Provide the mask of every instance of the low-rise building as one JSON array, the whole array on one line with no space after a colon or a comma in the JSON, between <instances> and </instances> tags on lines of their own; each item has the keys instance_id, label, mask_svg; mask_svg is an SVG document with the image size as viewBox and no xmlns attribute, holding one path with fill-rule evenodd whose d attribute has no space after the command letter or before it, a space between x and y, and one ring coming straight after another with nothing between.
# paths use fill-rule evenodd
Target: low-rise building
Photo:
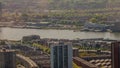
<instances>
[{"instance_id":1,"label":"low-rise building","mask_svg":"<svg viewBox=\"0 0 120 68\"><path fill-rule=\"evenodd\" d=\"M25 42L31 42L35 40L40 40L40 36L38 35L31 35L27 36L23 36L22 41L21 39L22 43Z\"/></svg>"}]
</instances>

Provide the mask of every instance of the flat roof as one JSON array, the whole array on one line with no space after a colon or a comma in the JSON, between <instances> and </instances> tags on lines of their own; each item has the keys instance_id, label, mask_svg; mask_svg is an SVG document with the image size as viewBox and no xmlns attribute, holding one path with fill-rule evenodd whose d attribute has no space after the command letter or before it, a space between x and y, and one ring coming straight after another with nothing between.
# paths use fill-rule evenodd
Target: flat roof
<instances>
[{"instance_id":1,"label":"flat roof","mask_svg":"<svg viewBox=\"0 0 120 68\"><path fill-rule=\"evenodd\" d=\"M4 49L0 49L0 52L15 52L15 50Z\"/></svg>"}]
</instances>

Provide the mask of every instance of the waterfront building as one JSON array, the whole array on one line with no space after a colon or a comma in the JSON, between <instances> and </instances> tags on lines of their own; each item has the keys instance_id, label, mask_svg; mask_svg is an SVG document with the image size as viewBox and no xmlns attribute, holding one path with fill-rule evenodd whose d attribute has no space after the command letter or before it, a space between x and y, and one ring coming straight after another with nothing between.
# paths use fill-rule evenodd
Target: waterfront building
<instances>
[{"instance_id":1,"label":"waterfront building","mask_svg":"<svg viewBox=\"0 0 120 68\"><path fill-rule=\"evenodd\" d=\"M120 63L119 65L120 61L120 42L116 42L112 43L112 68L120 68Z\"/></svg>"},{"instance_id":2,"label":"waterfront building","mask_svg":"<svg viewBox=\"0 0 120 68\"><path fill-rule=\"evenodd\" d=\"M115 22L113 26L111 26L111 30L114 32L120 32L120 22Z\"/></svg>"},{"instance_id":3,"label":"waterfront building","mask_svg":"<svg viewBox=\"0 0 120 68\"><path fill-rule=\"evenodd\" d=\"M0 52L0 68L16 68L16 55L14 51L12 50L1 49Z\"/></svg>"},{"instance_id":4,"label":"waterfront building","mask_svg":"<svg viewBox=\"0 0 120 68\"><path fill-rule=\"evenodd\" d=\"M103 24L100 24L88 22L84 24L84 27L83 32L84 30L91 31L95 31L99 30L102 31L106 31L108 28L108 26Z\"/></svg>"},{"instance_id":5,"label":"waterfront building","mask_svg":"<svg viewBox=\"0 0 120 68\"><path fill-rule=\"evenodd\" d=\"M31 42L36 40L40 40L40 36L38 35L29 35L27 36L23 36L22 41L21 39L22 44L24 42Z\"/></svg>"},{"instance_id":6,"label":"waterfront building","mask_svg":"<svg viewBox=\"0 0 120 68\"><path fill-rule=\"evenodd\" d=\"M71 43L65 43L67 44L63 43L56 43L52 45L51 46L51 68L72 68L72 47Z\"/></svg>"}]
</instances>

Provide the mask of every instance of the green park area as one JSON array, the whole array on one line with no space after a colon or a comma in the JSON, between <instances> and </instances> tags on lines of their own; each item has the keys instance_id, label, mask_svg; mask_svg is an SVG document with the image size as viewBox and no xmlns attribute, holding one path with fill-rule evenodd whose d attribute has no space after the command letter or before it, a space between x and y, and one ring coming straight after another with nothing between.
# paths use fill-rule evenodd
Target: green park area
<instances>
[{"instance_id":1,"label":"green park area","mask_svg":"<svg viewBox=\"0 0 120 68\"><path fill-rule=\"evenodd\" d=\"M49 54L50 52L50 48L44 45L33 43L32 47L33 46L39 48L44 52L45 52Z\"/></svg>"}]
</instances>

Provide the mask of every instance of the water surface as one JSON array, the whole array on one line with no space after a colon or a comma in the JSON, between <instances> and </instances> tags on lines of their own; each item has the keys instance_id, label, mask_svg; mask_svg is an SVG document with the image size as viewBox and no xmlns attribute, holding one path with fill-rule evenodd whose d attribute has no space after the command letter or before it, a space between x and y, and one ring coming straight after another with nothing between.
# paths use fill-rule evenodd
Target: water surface
<instances>
[{"instance_id":1,"label":"water surface","mask_svg":"<svg viewBox=\"0 0 120 68\"><path fill-rule=\"evenodd\" d=\"M62 39L75 39L80 38L81 39L96 38L103 38L107 39L120 40L120 33L116 33L104 32L82 32L78 31L80 32L75 32L72 30L59 30L51 29L47 30L43 29L25 29L11 28L0 28L0 39L15 40L20 40L23 36L32 35L40 35L41 38L47 38Z\"/></svg>"}]
</instances>

